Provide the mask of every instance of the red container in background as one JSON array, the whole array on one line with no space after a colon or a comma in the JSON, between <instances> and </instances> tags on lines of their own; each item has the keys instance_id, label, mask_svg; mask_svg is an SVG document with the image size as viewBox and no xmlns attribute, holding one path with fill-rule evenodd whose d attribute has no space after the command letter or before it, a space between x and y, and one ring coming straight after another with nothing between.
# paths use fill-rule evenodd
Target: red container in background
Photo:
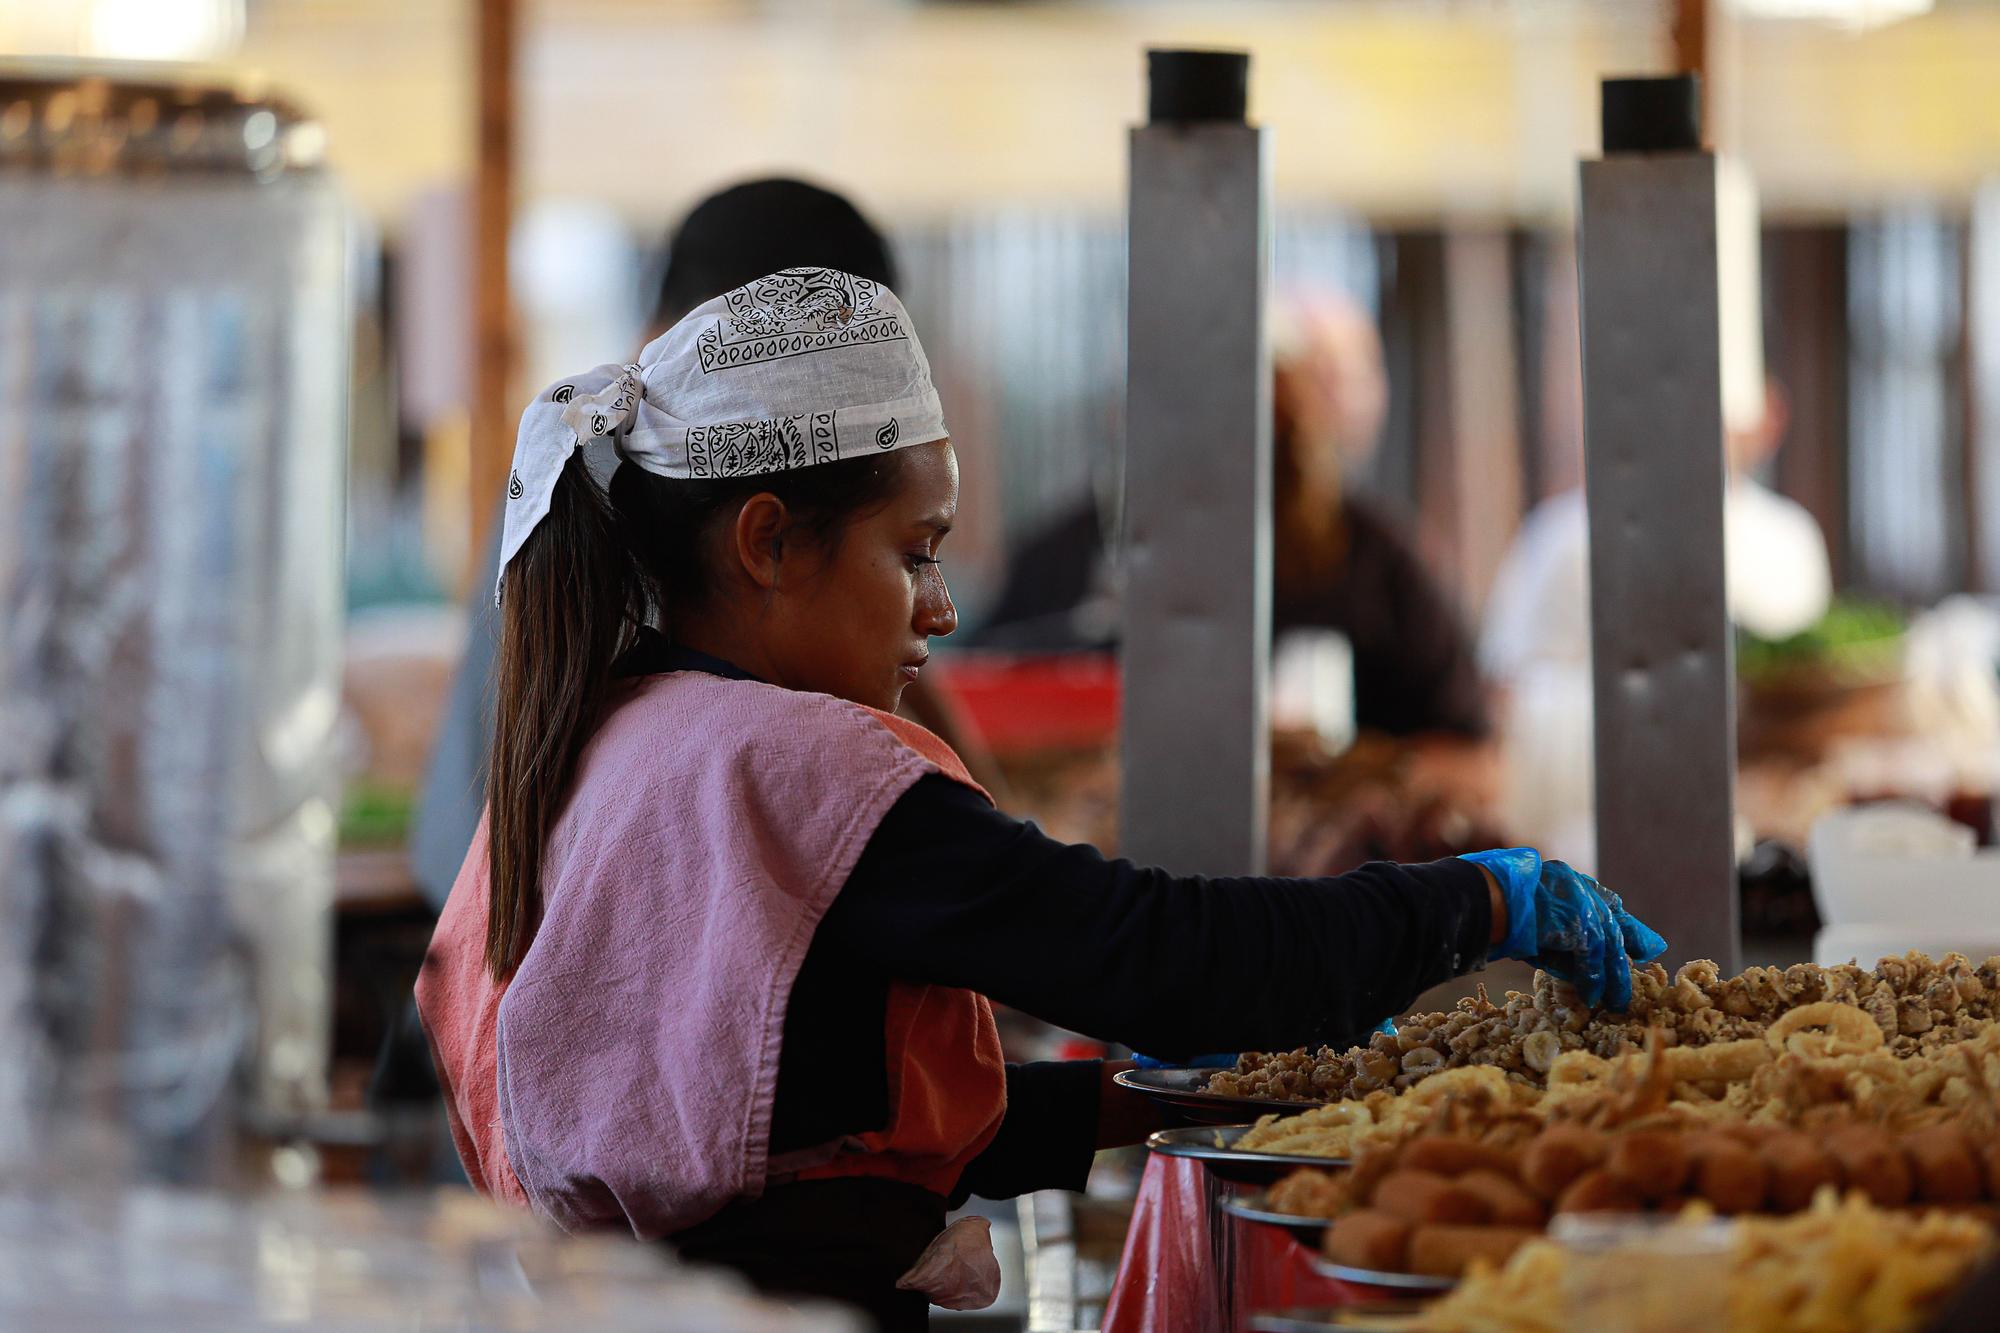
<instances>
[{"instance_id":1,"label":"red container in background","mask_svg":"<svg viewBox=\"0 0 2000 1333\"><path fill-rule=\"evenodd\" d=\"M1038 751L1095 749L1116 743L1121 689L1118 660L1112 653L1075 653L1029 656L957 651L939 661L938 685L952 700L967 722L995 755L1008 756Z\"/></svg>"}]
</instances>

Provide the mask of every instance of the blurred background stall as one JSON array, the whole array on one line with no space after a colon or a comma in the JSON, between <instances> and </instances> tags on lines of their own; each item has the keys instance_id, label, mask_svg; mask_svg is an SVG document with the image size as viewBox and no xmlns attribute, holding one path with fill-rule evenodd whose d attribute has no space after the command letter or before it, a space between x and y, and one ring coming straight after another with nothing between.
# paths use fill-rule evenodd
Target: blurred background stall
<instances>
[{"instance_id":1,"label":"blurred background stall","mask_svg":"<svg viewBox=\"0 0 2000 1333\"><path fill-rule=\"evenodd\" d=\"M319 168L317 127L287 103L136 79L0 78L10 131L0 152L0 223L9 238L0 261L0 470L10 478L0 542L0 741L6 817L0 823L7 1070L7 1161L21 1169L207 1179L225 1171L236 1080L247 1117L292 1117L324 1104L342 626L341 494L349 333L346 206ZM40 1136L78 1124L113 1134L52 1154Z\"/></svg>"}]
</instances>

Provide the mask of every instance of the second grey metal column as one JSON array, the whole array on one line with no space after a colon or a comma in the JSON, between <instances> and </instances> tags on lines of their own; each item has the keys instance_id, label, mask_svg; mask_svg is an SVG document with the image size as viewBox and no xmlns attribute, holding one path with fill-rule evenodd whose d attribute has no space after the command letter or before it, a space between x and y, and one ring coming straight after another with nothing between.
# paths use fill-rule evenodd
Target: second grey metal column
<instances>
[{"instance_id":1,"label":"second grey metal column","mask_svg":"<svg viewBox=\"0 0 2000 1333\"><path fill-rule=\"evenodd\" d=\"M1739 934L1733 828L1735 743L1733 650L1724 579L1724 459L1718 285L1717 159L1699 149L1698 96L1692 78L1608 80L1604 88L1604 158L1581 164L1580 266L1596 745L1598 876L1670 942L1666 963L1712 957L1726 976L1738 971Z\"/></svg>"},{"instance_id":2,"label":"second grey metal column","mask_svg":"<svg viewBox=\"0 0 2000 1333\"><path fill-rule=\"evenodd\" d=\"M1268 794L1267 684L1272 535L1269 360L1263 328L1268 262L1266 135L1245 122L1248 56L1232 52L1153 51L1149 53L1150 122L1132 133L1129 229L1129 346L1124 568L1122 852L1180 873L1244 874L1264 868Z\"/></svg>"}]
</instances>

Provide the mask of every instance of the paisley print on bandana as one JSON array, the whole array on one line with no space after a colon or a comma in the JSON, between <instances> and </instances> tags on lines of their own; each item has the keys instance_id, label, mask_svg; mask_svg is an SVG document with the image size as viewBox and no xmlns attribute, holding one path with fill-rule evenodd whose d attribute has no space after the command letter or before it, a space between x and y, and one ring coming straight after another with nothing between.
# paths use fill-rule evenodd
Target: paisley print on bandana
<instances>
[{"instance_id":1,"label":"paisley print on bandana","mask_svg":"<svg viewBox=\"0 0 2000 1333\"><path fill-rule=\"evenodd\" d=\"M725 298L727 314L705 329L697 344L703 373L743 366L845 346L904 340L909 334L902 318L878 303L879 284L843 272L817 268L786 269L731 291Z\"/></svg>"}]
</instances>

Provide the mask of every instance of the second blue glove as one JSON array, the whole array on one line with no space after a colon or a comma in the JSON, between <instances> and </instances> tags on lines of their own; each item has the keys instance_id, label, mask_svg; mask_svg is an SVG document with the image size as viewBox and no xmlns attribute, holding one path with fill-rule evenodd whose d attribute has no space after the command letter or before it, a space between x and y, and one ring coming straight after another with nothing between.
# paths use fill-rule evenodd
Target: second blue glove
<instances>
[{"instance_id":1,"label":"second blue glove","mask_svg":"<svg viewBox=\"0 0 2000 1333\"><path fill-rule=\"evenodd\" d=\"M1499 883L1509 916L1507 936L1489 953L1489 959L1524 959L1575 987L1585 1004L1624 1011L1632 1001L1630 963L1651 961L1666 951L1666 941L1625 910L1620 897L1561 861L1544 861L1533 848L1512 848L1465 854L1464 859L1487 868Z\"/></svg>"}]
</instances>

